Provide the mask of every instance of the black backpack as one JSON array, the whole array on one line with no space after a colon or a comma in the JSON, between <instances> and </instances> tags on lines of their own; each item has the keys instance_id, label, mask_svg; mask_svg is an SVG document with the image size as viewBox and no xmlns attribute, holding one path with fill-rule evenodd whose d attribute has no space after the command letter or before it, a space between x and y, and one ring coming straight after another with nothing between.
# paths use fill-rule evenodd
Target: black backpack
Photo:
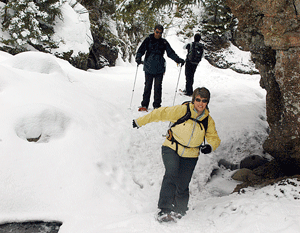
<instances>
[{"instance_id":1,"label":"black backpack","mask_svg":"<svg viewBox=\"0 0 300 233\"><path fill-rule=\"evenodd\" d=\"M198 42L193 42L191 48L190 48L188 53L187 58L192 64L197 64L201 61L203 54L204 48L203 44L202 44Z\"/></svg>"},{"instance_id":2,"label":"black backpack","mask_svg":"<svg viewBox=\"0 0 300 233\"><path fill-rule=\"evenodd\" d=\"M205 133L206 133L208 125L208 116L204 118L204 119L200 121L196 119L192 118L191 117L191 111L189 107L190 100L185 102L181 104L187 106L187 111L185 115L179 119L173 124L170 127L168 131L167 138L167 139L173 143L176 143L176 153L178 150L178 144L179 144L184 147L188 147L187 146L180 144L173 136L172 127L173 127L179 124L183 123L188 120L190 119L198 123L201 129L202 129L201 122L204 127ZM204 138L204 145L205 143L205 136ZM203 145L201 145L197 147L199 148Z\"/></svg>"}]
</instances>

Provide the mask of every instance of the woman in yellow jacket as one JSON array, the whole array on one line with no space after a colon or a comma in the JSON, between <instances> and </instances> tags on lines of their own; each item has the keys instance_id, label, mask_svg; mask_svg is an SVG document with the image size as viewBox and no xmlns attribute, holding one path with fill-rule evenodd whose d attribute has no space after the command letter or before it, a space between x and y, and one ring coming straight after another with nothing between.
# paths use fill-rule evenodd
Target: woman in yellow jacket
<instances>
[{"instance_id":1,"label":"woman in yellow jacket","mask_svg":"<svg viewBox=\"0 0 300 233\"><path fill-rule=\"evenodd\" d=\"M177 124L169 130L169 134L162 146L162 157L165 168L165 173L161 187L158 205L159 211L157 218L158 221L174 221L174 218L180 218L185 215L188 209L189 191L189 184L195 167L197 162L200 151L206 155L217 148L221 141L216 131L214 121L209 114L208 105L210 98L210 91L203 87L194 90L192 97L192 102L188 104L191 115L184 123ZM187 112L187 105L177 105L170 107L162 107L154 110L150 113L133 121L133 127L138 128L152 122L165 121L169 121L173 123L185 116ZM206 138L207 144L202 145Z\"/></svg>"}]
</instances>

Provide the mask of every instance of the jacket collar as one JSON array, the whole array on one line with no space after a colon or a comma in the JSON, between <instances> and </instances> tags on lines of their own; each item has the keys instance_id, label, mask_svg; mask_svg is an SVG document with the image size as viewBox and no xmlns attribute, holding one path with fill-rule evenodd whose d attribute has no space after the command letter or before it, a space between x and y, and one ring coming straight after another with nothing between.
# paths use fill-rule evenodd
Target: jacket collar
<instances>
[{"instance_id":1,"label":"jacket collar","mask_svg":"<svg viewBox=\"0 0 300 233\"><path fill-rule=\"evenodd\" d=\"M150 40L156 41L160 41L164 39L161 37L158 39L157 40L154 36L154 33L153 33L149 35Z\"/></svg>"},{"instance_id":2,"label":"jacket collar","mask_svg":"<svg viewBox=\"0 0 300 233\"><path fill-rule=\"evenodd\" d=\"M197 111L195 110L194 105L193 103L190 103L190 107L189 105L191 112L191 116L192 118L197 119L198 115ZM199 120L203 119L209 115L209 110L207 108L203 111L205 112L201 114Z\"/></svg>"}]
</instances>

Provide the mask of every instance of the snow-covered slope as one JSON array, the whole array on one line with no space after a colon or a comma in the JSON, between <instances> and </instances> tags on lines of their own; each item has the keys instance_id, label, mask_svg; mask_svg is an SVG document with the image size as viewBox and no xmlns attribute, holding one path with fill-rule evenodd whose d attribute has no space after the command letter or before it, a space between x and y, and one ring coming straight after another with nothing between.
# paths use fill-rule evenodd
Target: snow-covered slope
<instances>
[{"instance_id":1,"label":"snow-covered slope","mask_svg":"<svg viewBox=\"0 0 300 233\"><path fill-rule=\"evenodd\" d=\"M229 70L221 70L213 67L203 60L196 71L194 87L205 85L211 92L210 112L216 123L217 130L222 141L220 147L210 155L201 155L194 173L190 187L191 196L188 214L176 224L160 224L154 220L160 186L164 170L161 158L161 144L169 122L152 123L139 129L133 129L131 124L133 119L145 114L137 111L141 101L144 84L144 75L141 67L137 68L136 64L118 62L119 66L97 70L82 71L75 68L65 61L48 54L36 52L27 52L14 56L0 52L0 188L0 222L35 220L57 220L63 222L59 233L168 232L203 232L222 233L241 232L298 233L300 229L299 182L295 180L257 190L248 188L241 194L231 193L237 183L230 178L232 171L221 170L210 179L211 171L216 168L218 159L223 158L235 163L251 154L262 155L262 144L267 135L267 125L265 113L265 91L259 87L259 75L242 75ZM163 83L163 106L171 106L175 97L175 104L180 104L189 98L178 95L175 89L179 78L179 88L185 88L184 67L181 71L172 60L167 59L167 69ZM186 56L182 43L171 31L167 38L173 48L182 57ZM134 78L137 70L137 80L133 90ZM247 57L250 55L241 52L240 56Z\"/></svg>"},{"instance_id":2,"label":"snow-covered slope","mask_svg":"<svg viewBox=\"0 0 300 233\"><path fill-rule=\"evenodd\" d=\"M238 161L249 154L262 154L261 144L266 136L265 105L265 91L259 87L259 74L254 76L237 74L230 70L219 70L202 61L196 73L195 86L206 86L211 92L210 110L222 142L217 151L209 155L201 155L190 186L191 196L189 214L174 225L159 224L154 219L160 185L164 170L161 159L160 150L164 134L168 126L168 122L153 123L139 129L132 129L131 120L144 114L136 111L142 96L144 77L141 67L138 68L136 85L133 92L133 84L137 66L133 64L124 63L123 66L85 71L76 69L66 62L51 55L37 52L27 52L14 56L1 52L0 63L1 76L0 81L0 155L1 159L0 168L0 221L45 220L58 220L64 222L59 232L180 232L184 231L193 232L241 232L299 232L299 182L294 181L294 185L267 187L257 191L250 189L243 194L230 194L237 183L230 178L231 171L222 170L208 182L212 169L216 168L218 159L225 158L231 161ZM184 67L181 72L174 62L167 58L167 70L163 84L163 106L171 106L175 96L175 104L180 104L189 98L178 95L175 90L178 78L180 73L179 87L184 88ZM170 38L170 43L180 56L185 55L181 43ZM39 138L38 142L29 142L27 138ZM133 93L132 107L129 102Z\"/></svg>"}]
</instances>

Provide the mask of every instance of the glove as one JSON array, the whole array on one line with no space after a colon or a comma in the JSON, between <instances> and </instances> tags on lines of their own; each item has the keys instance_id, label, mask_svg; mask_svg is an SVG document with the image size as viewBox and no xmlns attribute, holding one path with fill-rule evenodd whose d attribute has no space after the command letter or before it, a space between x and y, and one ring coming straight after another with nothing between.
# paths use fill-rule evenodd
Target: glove
<instances>
[{"instance_id":1,"label":"glove","mask_svg":"<svg viewBox=\"0 0 300 233\"><path fill-rule=\"evenodd\" d=\"M139 58L136 58L136 61L138 65L143 64L143 60L142 62L141 57L137 57Z\"/></svg>"},{"instance_id":2,"label":"glove","mask_svg":"<svg viewBox=\"0 0 300 233\"><path fill-rule=\"evenodd\" d=\"M212 149L212 147L208 144L205 145L200 147L202 148L200 149L203 154L207 154L211 153Z\"/></svg>"},{"instance_id":3,"label":"glove","mask_svg":"<svg viewBox=\"0 0 300 233\"><path fill-rule=\"evenodd\" d=\"M181 68L185 63L185 61L183 59L179 58L177 62L177 63L181 64Z\"/></svg>"},{"instance_id":4,"label":"glove","mask_svg":"<svg viewBox=\"0 0 300 233\"><path fill-rule=\"evenodd\" d=\"M137 128L138 129L139 128L136 123L134 119L132 123L133 127L133 128Z\"/></svg>"}]
</instances>

